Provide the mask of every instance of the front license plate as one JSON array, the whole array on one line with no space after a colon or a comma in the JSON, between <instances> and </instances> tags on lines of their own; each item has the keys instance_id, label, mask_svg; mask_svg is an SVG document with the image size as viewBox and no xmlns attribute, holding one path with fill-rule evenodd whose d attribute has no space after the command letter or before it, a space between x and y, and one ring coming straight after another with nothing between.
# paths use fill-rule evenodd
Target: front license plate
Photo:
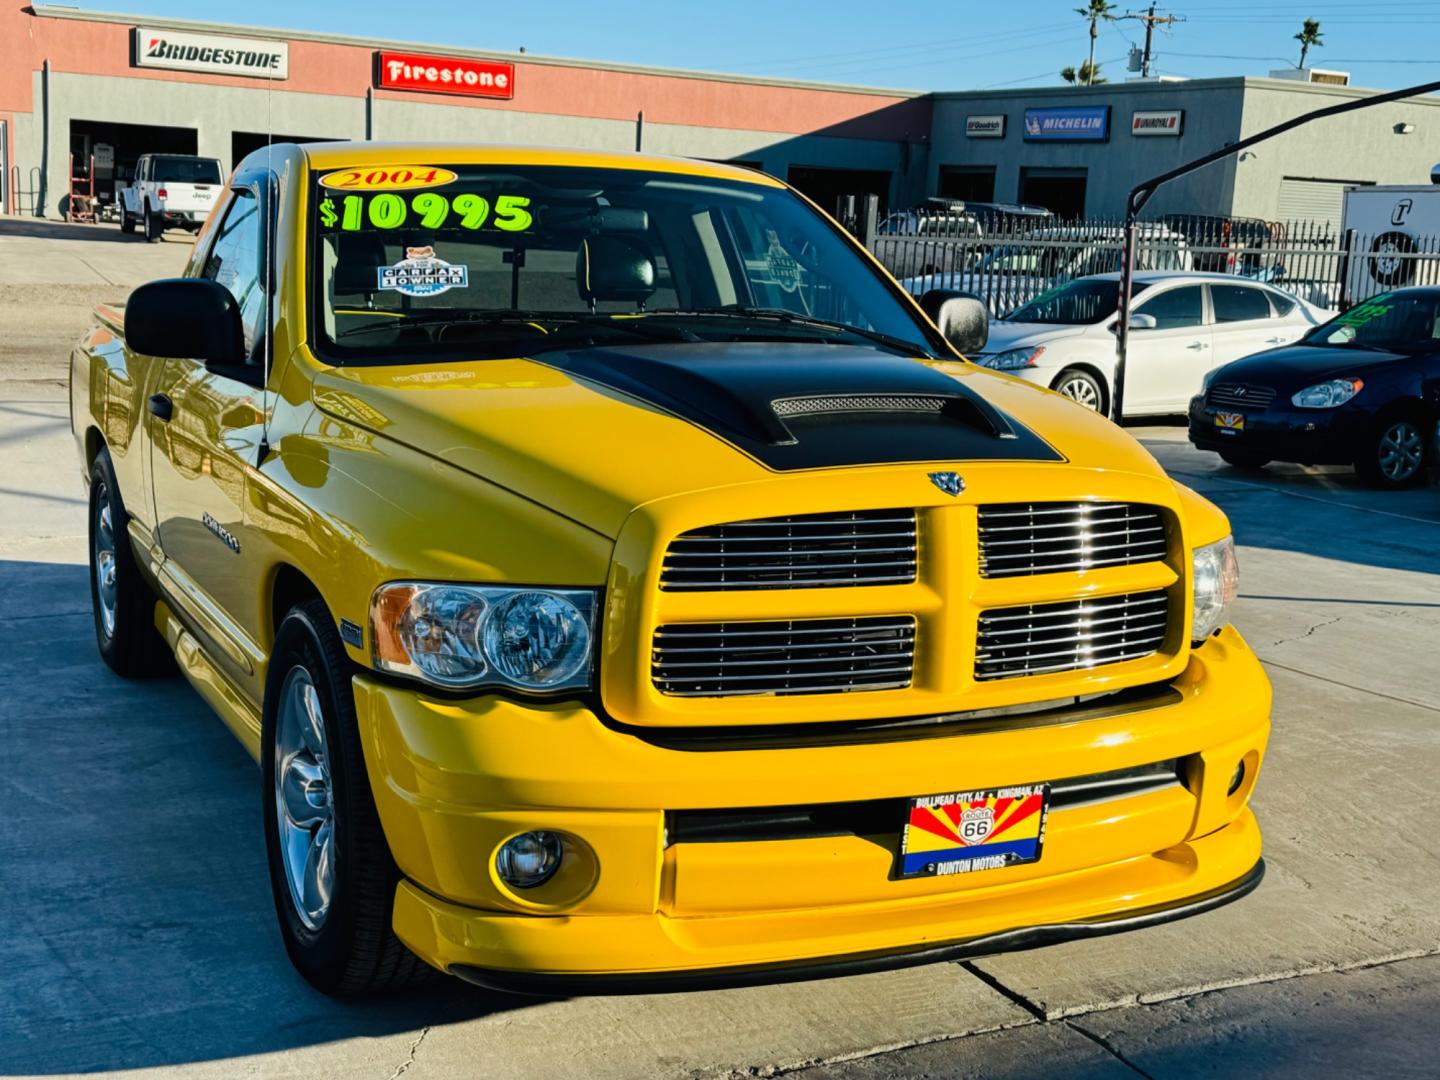
<instances>
[{"instance_id":1,"label":"front license plate","mask_svg":"<svg viewBox=\"0 0 1440 1080\"><path fill-rule=\"evenodd\" d=\"M1041 855L1049 798L1049 784L1025 786L911 798L901 842L898 877L939 876L999 868L1037 861Z\"/></svg>"},{"instance_id":2,"label":"front license plate","mask_svg":"<svg viewBox=\"0 0 1440 1080\"><path fill-rule=\"evenodd\" d=\"M1245 425L1245 418L1244 414L1232 412L1218 412L1213 416L1214 424L1220 434L1235 435L1243 432Z\"/></svg>"}]
</instances>

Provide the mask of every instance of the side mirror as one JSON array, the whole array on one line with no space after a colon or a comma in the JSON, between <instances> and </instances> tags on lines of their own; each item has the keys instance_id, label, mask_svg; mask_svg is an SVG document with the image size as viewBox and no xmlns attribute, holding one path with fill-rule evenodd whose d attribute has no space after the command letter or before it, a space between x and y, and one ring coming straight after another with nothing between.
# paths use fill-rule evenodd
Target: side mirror
<instances>
[{"instance_id":1,"label":"side mirror","mask_svg":"<svg viewBox=\"0 0 1440 1080\"><path fill-rule=\"evenodd\" d=\"M919 302L922 309L944 336L963 354L973 354L983 349L988 340L989 312L984 302L972 294L956 290L934 289L923 294Z\"/></svg>"},{"instance_id":2,"label":"side mirror","mask_svg":"<svg viewBox=\"0 0 1440 1080\"><path fill-rule=\"evenodd\" d=\"M229 290L215 281L198 278L174 278L151 282L134 289L125 306L124 329L127 346L137 353L164 358L198 359L210 366L235 367L246 363L241 316L238 305Z\"/></svg>"},{"instance_id":3,"label":"side mirror","mask_svg":"<svg viewBox=\"0 0 1440 1080\"><path fill-rule=\"evenodd\" d=\"M1132 330L1152 330L1157 328L1158 323L1154 316L1142 313L1132 313L1129 318L1129 328Z\"/></svg>"}]
</instances>

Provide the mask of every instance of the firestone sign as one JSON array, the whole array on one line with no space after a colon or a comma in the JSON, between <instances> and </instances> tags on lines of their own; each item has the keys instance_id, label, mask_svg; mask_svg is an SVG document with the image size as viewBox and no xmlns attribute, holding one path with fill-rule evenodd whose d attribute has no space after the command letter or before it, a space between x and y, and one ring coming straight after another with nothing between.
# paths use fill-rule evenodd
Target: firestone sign
<instances>
[{"instance_id":1,"label":"firestone sign","mask_svg":"<svg viewBox=\"0 0 1440 1080\"><path fill-rule=\"evenodd\" d=\"M275 41L137 27L132 32L132 66L284 80L288 78L288 43Z\"/></svg>"},{"instance_id":2,"label":"firestone sign","mask_svg":"<svg viewBox=\"0 0 1440 1080\"><path fill-rule=\"evenodd\" d=\"M377 88L507 99L514 97L515 68L511 63L464 58L448 58L387 51L378 51L375 58Z\"/></svg>"}]
</instances>

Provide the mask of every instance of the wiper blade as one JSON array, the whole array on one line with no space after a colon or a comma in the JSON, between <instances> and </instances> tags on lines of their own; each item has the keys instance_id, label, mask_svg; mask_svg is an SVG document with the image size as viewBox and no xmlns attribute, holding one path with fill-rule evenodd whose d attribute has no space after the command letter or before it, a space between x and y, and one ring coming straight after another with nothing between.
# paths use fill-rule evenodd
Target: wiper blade
<instances>
[{"instance_id":1,"label":"wiper blade","mask_svg":"<svg viewBox=\"0 0 1440 1080\"><path fill-rule=\"evenodd\" d=\"M702 310L660 310L648 313L649 317L682 317L736 319L755 321L774 321L784 324L855 335L907 356L921 356L932 360L936 357L928 347L880 332L861 328L846 323L807 316L784 309L731 306L725 308Z\"/></svg>"},{"instance_id":2,"label":"wiper blade","mask_svg":"<svg viewBox=\"0 0 1440 1080\"><path fill-rule=\"evenodd\" d=\"M381 322L350 328L337 335L337 340L369 333L413 326L436 326L472 324L532 323L544 320L555 321L556 317L553 313L519 310L496 310L492 311L476 311L459 314L451 312L411 315L393 313L395 317Z\"/></svg>"},{"instance_id":3,"label":"wiper blade","mask_svg":"<svg viewBox=\"0 0 1440 1080\"><path fill-rule=\"evenodd\" d=\"M682 329L662 329L656 326L646 327L638 317L507 309L399 317L385 322L351 328L337 335L337 339L411 326L441 327L455 325L551 324L558 326L579 326L611 329L652 340L669 341L699 341L697 335Z\"/></svg>"}]
</instances>

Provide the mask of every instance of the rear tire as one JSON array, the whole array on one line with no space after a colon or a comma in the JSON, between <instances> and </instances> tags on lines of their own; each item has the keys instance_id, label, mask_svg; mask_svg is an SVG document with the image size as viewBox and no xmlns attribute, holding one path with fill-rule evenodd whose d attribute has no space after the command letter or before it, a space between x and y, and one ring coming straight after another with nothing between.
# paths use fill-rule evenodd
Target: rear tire
<instances>
[{"instance_id":1,"label":"rear tire","mask_svg":"<svg viewBox=\"0 0 1440 1080\"><path fill-rule=\"evenodd\" d=\"M1384 489L1400 489L1416 484L1424 474L1427 452L1424 424L1415 416L1401 412L1384 418L1377 423L1355 463L1356 472L1367 484Z\"/></svg>"},{"instance_id":2,"label":"rear tire","mask_svg":"<svg viewBox=\"0 0 1440 1080\"><path fill-rule=\"evenodd\" d=\"M1052 389L1061 394L1094 411L1104 413L1109 411L1104 389L1097 378L1090 373L1080 368L1068 368L1061 371L1052 384Z\"/></svg>"},{"instance_id":3,"label":"rear tire","mask_svg":"<svg viewBox=\"0 0 1440 1080\"><path fill-rule=\"evenodd\" d=\"M160 241L163 237L164 225L162 213L151 208L147 207L144 217L145 231L145 237L148 242Z\"/></svg>"},{"instance_id":4,"label":"rear tire","mask_svg":"<svg viewBox=\"0 0 1440 1080\"><path fill-rule=\"evenodd\" d=\"M262 805L272 891L282 938L293 965L317 989L336 996L356 996L396 989L434 972L399 941L392 929L394 896L402 876L391 854L379 820L365 766L350 682L352 667L325 604L316 597L293 607L280 626L269 666L262 726Z\"/></svg>"},{"instance_id":5,"label":"rear tire","mask_svg":"<svg viewBox=\"0 0 1440 1080\"><path fill-rule=\"evenodd\" d=\"M136 224L133 216L122 210L121 214L120 227L123 234L133 234L135 231Z\"/></svg>"},{"instance_id":6,"label":"rear tire","mask_svg":"<svg viewBox=\"0 0 1440 1080\"><path fill-rule=\"evenodd\" d=\"M104 663L122 677L136 678L168 671L174 663L168 648L154 625L156 597L136 567L127 527L128 520L108 450L102 448L92 465L89 506L89 578L97 646Z\"/></svg>"},{"instance_id":7,"label":"rear tire","mask_svg":"<svg viewBox=\"0 0 1440 1080\"><path fill-rule=\"evenodd\" d=\"M1249 453L1237 450L1218 451L1220 458L1233 468L1249 471L1258 471L1262 469L1269 463L1269 459L1258 453Z\"/></svg>"}]
</instances>

